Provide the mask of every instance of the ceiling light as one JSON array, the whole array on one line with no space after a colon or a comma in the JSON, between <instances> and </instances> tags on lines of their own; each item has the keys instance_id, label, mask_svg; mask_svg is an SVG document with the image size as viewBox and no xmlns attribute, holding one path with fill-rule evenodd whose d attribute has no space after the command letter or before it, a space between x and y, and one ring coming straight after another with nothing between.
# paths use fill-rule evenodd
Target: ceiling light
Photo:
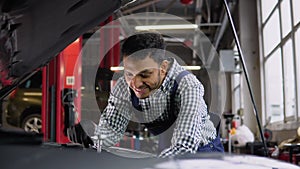
<instances>
[{"instance_id":1,"label":"ceiling light","mask_svg":"<svg viewBox=\"0 0 300 169\"><path fill-rule=\"evenodd\" d=\"M42 93L30 92L24 92L24 96L42 96Z\"/></svg>"},{"instance_id":2,"label":"ceiling light","mask_svg":"<svg viewBox=\"0 0 300 169\"><path fill-rule=\"evenodd\" d=\"M201 68L201 66L181 66L188 70L200 70ZM124 67L120 66L116 66L114 67L110 67L110 70L113 71L120 71L124 70Z\"/></svg>"},{"instance_id":3,"label":"ceiling light","mask_svg":"<svg viewBox=\"0 0 300 169\"><path fill-rule=\"evenodd\" d=\"M124 67L120 66L113 66L115 67L110 67L110 70L113 71L119 71L124 70Z\"/></svg>"},{"instance_id":4,"label":"ceiling light","mask_svg":"<svg viewBox=\"0 0 300 169\"><path fill-rule=\"evenodd\" d=\"M181 66L183 67L187 70L200 70L201 68L201 66Z\"/></svg>"},{"instance_id":5,"label":"ceiling light","mask_svg":"<svg viewBox=\"0 0 300 169\"><path fill-rule=\"evenodd\" d=\"M154 30L167 30L184 29L194 29L198 28L198 25L194 24L176 24L174 25L151 25L139 26L135 26L135 29L139 31Z\"/></svg>"}]
</instances>

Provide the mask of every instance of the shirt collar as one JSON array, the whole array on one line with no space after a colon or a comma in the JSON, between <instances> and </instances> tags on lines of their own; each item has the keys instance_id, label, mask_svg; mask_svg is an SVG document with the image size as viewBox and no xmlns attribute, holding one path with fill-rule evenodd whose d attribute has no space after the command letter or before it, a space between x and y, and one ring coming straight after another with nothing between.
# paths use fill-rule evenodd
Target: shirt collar
<instances>
[{"instance_id":1,"label":"shirt collar","mask_svg":"<svg viewBox=\"0 0 300 169\"><path fill-rule=\"evenodd\" d=\"M184 68L178 64L178 63L175 58L171 58L169 59L170 65L170 67L166 76L164 80L160 89L164 92L166 93L170 92L172 88L176 77L180 72L184 70Z\"/></svg>"}]
</instances>

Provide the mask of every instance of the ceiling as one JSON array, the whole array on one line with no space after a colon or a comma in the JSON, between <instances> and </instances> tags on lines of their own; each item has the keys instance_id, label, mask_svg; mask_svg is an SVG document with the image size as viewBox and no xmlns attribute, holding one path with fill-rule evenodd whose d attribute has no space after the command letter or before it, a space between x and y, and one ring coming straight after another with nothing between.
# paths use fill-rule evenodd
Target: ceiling
<instances>
[{"instance_id":1,"label":"ceiling","mask_svg":"<svg viewBox=\"0 0 300 169\"><path fill-rule=\"evenodd\" d=\"M124 7L118 12L116 14L116 18L119 17L132 15L139 13L145 13L149 12L154 13L161 13L166 14L169 16L174 16L178 17L185 22L189 22L193 24L197 24L200 30L217 50L233 48L233 43L234 41L230 25L228 22L227 15L225 11L224 4L223 0L137 0ZM237 16L237 0L231 0L227 2L232 15L234 21L238 19ZM153 20L152 24L164 24L169 22L173 19L164 16L160 17L155 17L155 23ZM167 31L177 35L177 37L186 37L185 35L187 34L186 30L176 30L172 32L168 29ZM151 22L152 17L144 17L144 22L139 24L145 24ZM127 25L132 25L128 18L127 20ZM184 4L189 2L193 2L190 4ZM141 23L142 18L138 18ZM189 39L192 41L194 39Z\"/></svg>"}]
</instances>

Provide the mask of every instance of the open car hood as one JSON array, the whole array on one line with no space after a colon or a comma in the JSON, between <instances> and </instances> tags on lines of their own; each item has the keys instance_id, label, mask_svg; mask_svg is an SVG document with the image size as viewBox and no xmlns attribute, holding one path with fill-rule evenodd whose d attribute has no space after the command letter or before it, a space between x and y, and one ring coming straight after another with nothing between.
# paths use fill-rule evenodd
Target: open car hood
<instances>
[{"instance_id":1,"label":"open car hood","mask_svg":"<svg viewBox=\"0 0 300 169\"><path fill-rule=\"evenodd\" d=\"M122 5L127 3L129 1L115 0L31 0L0 0L0 25L1 29L0 40L0 69L2 78L9 78L16 79L26 75L38 68L43 66L46 64L61 51L81 35L90 29L98 25L114 12L119 9Z\"/></svg>"}]
</instances>

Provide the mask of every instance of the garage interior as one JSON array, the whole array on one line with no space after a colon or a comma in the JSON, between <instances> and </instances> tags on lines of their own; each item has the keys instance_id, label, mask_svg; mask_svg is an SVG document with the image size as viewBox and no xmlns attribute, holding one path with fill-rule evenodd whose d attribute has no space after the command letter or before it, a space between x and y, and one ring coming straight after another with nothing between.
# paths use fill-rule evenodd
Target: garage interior
<instances>
[{"instance_id":1,"label":"garage interior","mask_svg":"<svg viewBox=\"0 0 300 169\"><path fill-rule=\"evenodd\" d=\"M35 74L30 77L1 101L1 126L9 128L21 128L30 131L44 133L46 141L64 143L68 141L62 124L52 123L53 118L69 124L77 123L81 120L87 119L97 123L101 113L107 104L107 100L110 92L117 79L122 75L122 57L120 51L120 41L139 30L154 30L160 32L164 37L167 43L167 50L173 55L203 83L205 90L205 98L209 111L218 114L221 119L220 135L223 141L226 152L234 154L249 154L259 156L265 156L264 152L267 147L270 158L300 165L300 76L300 47L300 30L300 14L297 10L300 4L299 0L275 0L271 1L257 0L149 0L134 0L127 3L104 21L80 36L58 54ZM133 125L128 127L127 133L117 146L149 152L155 151L155 144L157 140L151 140L147 132L139 126ZM19 94L29 92L34 96L28 97L33 102L19 106L25 97ZM68 114L72 117L67 121L59 116L52 116L75 110L76 114ZM2 78L0 86L4 87L8 83L7 79ZM184 28L175 28L174 25L188 26ZM16 106L24 107L17 113ZM7 122L8 116L16 118ZM65 69L63 74L59 69Z\"/></svg>"}]
</instances>

